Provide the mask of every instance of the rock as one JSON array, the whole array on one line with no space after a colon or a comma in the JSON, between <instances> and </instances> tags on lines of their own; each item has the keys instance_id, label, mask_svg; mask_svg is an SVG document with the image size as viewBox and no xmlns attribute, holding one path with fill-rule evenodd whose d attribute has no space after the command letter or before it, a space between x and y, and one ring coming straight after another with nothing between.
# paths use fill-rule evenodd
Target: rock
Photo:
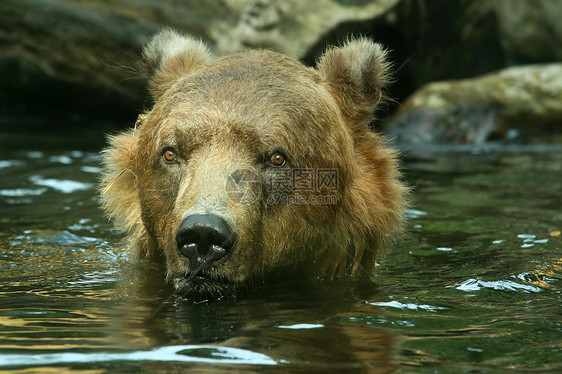
<instances>
[{"instance_id":1,"label":"rock","mask_svg":"<svg viewBox=\"0 0 562 374\"><path fill-rule=\"evenodd\" d=\"M312 1L292 0L226 0L232 17L224 19L215 18L208 31L211 38L216 44L216 51L220 54L227 54L250 48L272 48L294 58L302 58L308 50L321 40L324 36L340 24L352 21L359 22L373 19L387 12L400 1L397 0L355 1L319 0Z\"/></svg>"},{"instance_id":2,"label":"rock","mask_svg":"<svg viewBox=\"0 0 562 374\"><path fill-rule=\"evenodd\" d=\"M510 68L472 79L431 83L423 87L406 100L400 109L385 126L388 136L403 144L430 144L443 143L466 144L481 144L487 141L513 138L519 136L522 141L529 141L528 136L535 135L553 136L551 134L562 134L562 63L553 63Z\"/></svg>"},{"instance_id":3,"label":"rock","mask_svg":"<svg viewBox=\"0 0 562 374\"><path fill-rule=\"evenodd\" d=\"M436 81L470 78L515 65L557 62L562 60L562 29L562 0L530 0L526 1L508 0L487 1L483 0L432 0L428 1L412 0L402 0L386 13L367 22L352 22L343 24L331 32L329 42L335 42L346 33L365 34L382 43L390 49L390 56L396 67L396 80L389 93L400 102L424 84ZM307 58L311 63L314 58Z\"/></svg>"},{"instance_id":4,"label":"rock","mask_svg":"<svg viewBox=\"0 0 562 374\"><path fill-rule=\"evenodd\" d=\"M218 0L214 1L146 0L142 1L126 0L107 1L103 0L80 1L70 0L1 0L0 5L0 100L0 115L31 115L70 118L82 123L89 118L134 121L135 115L146 103L146 83L135 64L142 46L151 36L163 27L172 27L199 37L209 44L217 56L250 48L262 47L275 49L294 57L299 57L332 28L339 23L351 20L366 20L377 16L396 4L399 0L355 1L319 0L314 2L295 0L278 1L270 0Z\"/></svg>"},{"instance_id":5,"label":"rock","mask_svg":"<svg viewBox=\"0 0 562 374\"><path fill-rule=\"evenodd\" d=\"M312 65L327 44L339 44L351 35L367 35L386 46L396 67L396 82L390 89L390 95L400 102L421 86L433 81L470 78L516 64L553 62L562 60L562 49L557 47L562 42L562 4L561 0L495 1L471 0L370 0L219 0L209 1L187 0L88 0L1 0L0 6L0 116L31 116L57 119L57 123L72 122L82 124L106 119L115 122L134 122L137 113L147 106L146 84L142 71L136 64L143 44L157 31L167 26L195 35L208 43L216 56L252 48L271 48Z\"/></svg>"},{"instance_id":6,"label":"rock","mask_svg":"<svg viewBox=\"0 0 562 374\"><path fill-rule=\"evenodd\" d=\"M509 63L513 64L532 63L554 61L562 61L562 48L558 47L562 44L562 2L558 0L528 0L524 1L502 0L493 1L493 9L498 20L498 25L500 42L507 56Z\"/></svg>"}]
</instances>

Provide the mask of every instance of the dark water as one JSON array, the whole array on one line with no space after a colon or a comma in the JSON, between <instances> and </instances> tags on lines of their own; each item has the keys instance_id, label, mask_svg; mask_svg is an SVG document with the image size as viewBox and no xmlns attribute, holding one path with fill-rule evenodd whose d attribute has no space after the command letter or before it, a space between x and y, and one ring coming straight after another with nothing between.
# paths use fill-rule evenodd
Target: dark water
<instances>
[{"instance_id":1,"label":"dark water","mask_svg":"<svg viewBox=\"0 0 562 374\"><path fill-rule=\"evenodd\" d=\"M411 153L405 165L408 181L415 186L415 205L409 213L409 235L380 257L374 283L363 281L305 281L260 288L244 296L207 303L174 298L162 280L162 270L148 263L133 263L127 259L125 239L103 219L94 188L99 173L99 136L71 136L65 141L37 134L0 134L0 372L163 372L203 371L386 372L562 372L562 238L555 233L562 228L562 150L530 148Z\"/></svg>"}]
</instances>

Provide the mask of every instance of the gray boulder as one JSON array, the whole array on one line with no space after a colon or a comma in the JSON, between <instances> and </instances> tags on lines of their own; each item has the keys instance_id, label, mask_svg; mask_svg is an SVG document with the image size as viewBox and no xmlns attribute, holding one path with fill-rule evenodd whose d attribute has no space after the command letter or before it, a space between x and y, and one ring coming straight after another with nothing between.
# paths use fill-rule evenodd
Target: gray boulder
<instances>
[{"instance_id":1,"label":"gray boulder","mask_svg":"<svg viewBox=\"0 0 562 374\"><path fill-rule=\"evenodd\" d=\"M533 137L542 137L551 143L556 137L562 141L562 63L554 63L514 67L472 79L437 82L428 84L417 91L405 101L398 111L385 126L388 136L403 144L434 144L438 143L471 144L480 144L493 140L518 138L522 141L531 141Z\"/></svg>"},{"instance_id":2,"label":"gray boulder","mask_svg":"<svg viewBox=\"0 0 562 374\"><path fill-rule=\"evenodd\" d=\"M183 0L95 0L87 1L65 0L1 0L0 5L0 101L0 115L24 115L57 116L70 113L80 121L88 118L129 119L146 105L145 81L136 63L142 45L161 28L172 27L199 37L209 44L217 56L250 48L271 48L298 58L336 25L345 21L370 19L384 13L399 0L353 1L322 0L314 1L286 0L217 0L213 1Z\"/></svg>"}]
</instances>

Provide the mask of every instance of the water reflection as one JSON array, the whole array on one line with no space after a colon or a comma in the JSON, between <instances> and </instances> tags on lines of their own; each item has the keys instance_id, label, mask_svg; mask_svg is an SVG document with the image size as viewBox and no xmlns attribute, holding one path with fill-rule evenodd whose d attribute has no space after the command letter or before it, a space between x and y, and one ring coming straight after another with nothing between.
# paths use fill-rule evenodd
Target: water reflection
<instances>
[{"instance_id":1,"label":"water reflection","mask_svg":"<svg viewBox=\"0 0 562 374\"><path fill-rule=\"evenodd\" d=\"M113 323L120 324L115 330L121 332L121 336L111 337L130 349L152 346L195 344L213 344L217 347L227 347L265 354L277 363L294 367L317 369L355 368L378 367L384 372L397 368L393 361L395 337L386 331L355 322L352 318L380 312L380 308L367 304L363 300L384 297L374 283L368 281L348 283L318 281L294 282L260 288L242 296L224 298L214 302L198 302L177 296L164 306L157 315L153 317L153 311L161 306L154 299L155 294L160 294L160 301L166 299L172 291L156 280L162 277L155 268L151 274L144 269L142 279L129 278L121 292L127 293L127 302L116 308ZM152 274L153 278L145 275Z\"/></svg>"}]
</instances>

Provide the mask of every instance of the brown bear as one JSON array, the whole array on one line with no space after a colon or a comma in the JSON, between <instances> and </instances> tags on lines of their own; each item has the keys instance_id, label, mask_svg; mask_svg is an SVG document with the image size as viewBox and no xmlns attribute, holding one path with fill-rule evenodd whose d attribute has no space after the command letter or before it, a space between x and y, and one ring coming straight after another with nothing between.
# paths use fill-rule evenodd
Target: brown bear
<instances>
[{"instance_id":1,"label":"brown bear","mask_svg":"<svg viewBox=\"0 0 562 374\"><path fill-rule=\"evenodd\" d=\"M328 49L313 68L270 50L253 50L213 60L203 42L165 29L155 36L144 49L144 58L149 71L149 85L154 103L152 109L140 116L135 128L110 138L110 146L103 151L102 204L109 217L130 234L136 257L164 263L168 279L178 292L219 296L234 293L280 275L332 277L373 273L376 251L401 231L407 193L397 168L396 153L369 126L388 79L388 64L381 46L363 38L352 40L342 47Z\"/></svg>"}]
</instances>

